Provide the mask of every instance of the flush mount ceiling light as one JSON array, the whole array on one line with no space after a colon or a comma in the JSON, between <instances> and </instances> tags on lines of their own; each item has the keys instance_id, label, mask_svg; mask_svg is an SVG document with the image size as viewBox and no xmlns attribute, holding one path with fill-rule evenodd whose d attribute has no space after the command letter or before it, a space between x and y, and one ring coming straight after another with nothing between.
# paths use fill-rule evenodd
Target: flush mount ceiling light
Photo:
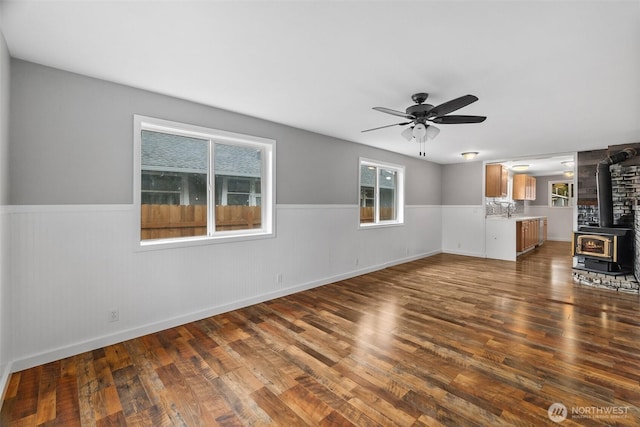
<instances>
[{"instance_id":1,"label":"flush mount ceiling light","mask_svg":"<svg viewBox=\"0 0 640 427\"><path fill-rule=\"evenodd\" d=\"M568 171L564 172L564 175L567 177L572 177L574 176L574 172L572 171Z\"/></svg>"},{"instance_id":2,"label":"flush mount ceiling light","mask_svg":"<svg viewBox=\"0 0 640 427\"><path fill-rule=\"evenodd\" d=\"M475 158L478 154L478 152L464 152L460 155L466 160L471 160Z\"/></svg>"},{"instance_id":3,"label":"flush mount ceiling light","mask_svg":"<svg viewBox=\"0 0 640 427\"><path fill-rule=\"evenodd\" d=\"M522 164L518 165L514 165L512 168L512 170L517 171L524 171L528 169L529 167L529 165L525 164Z\"/></svg>"},{"instance_id":4,"label":"flush mount ceiling light","mask_svg":"<svg viewBox=\"0 0 640 427\"><path fill-rule=\"evenodd\" d=\"M574 167L575 162L573 160L569 160L567 161L562 161L561 164L567 167L571 167L570 168Z\"/></svg>"}]
</instances>

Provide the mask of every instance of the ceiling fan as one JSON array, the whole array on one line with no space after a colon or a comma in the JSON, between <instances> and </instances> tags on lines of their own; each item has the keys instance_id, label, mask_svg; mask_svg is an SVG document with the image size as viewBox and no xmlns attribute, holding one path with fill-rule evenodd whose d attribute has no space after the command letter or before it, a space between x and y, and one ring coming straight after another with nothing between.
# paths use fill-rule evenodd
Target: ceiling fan
<instances>
[{"instance_id":1,"label":"ceiling fan","mask_svg":"<svg viewBox=\"0 0 640 427\"><path fill-rule=\"evenodd\" d=\"M421 144L421 148L420 155L425 157L424 144L428 139L433 139L439 134L440 130L427 122L442 124L479 123L486 120L486 116L459 115L446 115L464 107L478 100L477 96L471 95L465 95L436 106L424 103L430 94L426 93L417 93L412 95L412 99L416 104L409 107L403 112L383 107L374 107L372 109L385 113L409 119L409 121L363 130L362 133L394 126L403 126L411 124L413 125L405 130L400 134L408 141L414 139Z\"/></svg>"}]
</instances>

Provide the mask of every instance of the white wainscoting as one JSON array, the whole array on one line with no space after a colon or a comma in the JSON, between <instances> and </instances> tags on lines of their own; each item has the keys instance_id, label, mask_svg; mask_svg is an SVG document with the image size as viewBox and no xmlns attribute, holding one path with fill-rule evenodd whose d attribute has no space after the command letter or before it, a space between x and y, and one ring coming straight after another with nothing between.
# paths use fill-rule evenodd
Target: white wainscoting
<instances>
[{"instance_id":1,"label":"white wainscoting","mask_svg":"<svg viewBox=\"0 0 640 427\"><path fill-rule=\"evenodd\" d=\"M354 205L277 205L277 237L268 239L149 251L136 251L133 236L137 234L133 205L100 205L96 206L13 206L10 210L11 239L11 341L12 369L16 371L230 310L437 253L442 249L442 210L440 206L407 206L404 225L384 228L358 229L358 207ZM119 309L119 321L109 322L109 310Z\"/></svg>"},{"instance_id":2,"label":"white wainscoting","mask_svg":"<svg viewBox=\"0 0 640 427\"><path fill-rule=\"evenodd\" d=\"M11 261L10 256L11 252L10 247L10 235L11 231L9 223L10 215L6 206L0 206L0 396L4 397L4 393L9 376L12 370L12 364L13 356L11 350L11 339L12 335L11 324L11 305L10 266Z\"/></svg>"},{"instance_id":3,"label":"white wainscoting","mask_svg":"<svg viewBox=\"0 0 640 427\"><path fill-rule=\"evenodd\" d=\"M470 206L442 206L442 251L447 253L479 257L485 257L485 207L482 205L474 205Z\"/></svg>"}]
</instances>

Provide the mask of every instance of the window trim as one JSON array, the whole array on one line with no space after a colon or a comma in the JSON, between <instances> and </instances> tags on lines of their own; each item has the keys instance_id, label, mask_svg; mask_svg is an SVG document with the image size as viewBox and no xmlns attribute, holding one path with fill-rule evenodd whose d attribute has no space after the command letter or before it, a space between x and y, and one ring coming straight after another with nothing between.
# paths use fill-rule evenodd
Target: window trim
<instances>
[{"instance_id":1,"label":"window trim","mask_svg":"<svg viewBox=\"0 0 640 427\"><path fill-rule=\"evenodd\" d=\"M384 227L404 225L405 197L405 166L386 162L360 157L358 161L358 187L357 185L358 216L357 220L359 229L379 228ZM380 194L379 177L379 168L394 170L397 174L396 185L396 198L395 202L396 218L393 220L379 220L379 213ZM361 166L372 166L376 168L376 182L374 190L374 221L370 223L362 223L360 216L360 199L362 184Z\"/></svg>"},{"instance_id":2,"label":"window trim","mask_svg":"<svg viewBox=\"0 0 640 427\"><path fill-rule=\"evenodd\" d=\"M547 187L548 196L547 207L555 209L564 209L569 208L573 209L576 203L575 186L573 179L568 179L564 180L558 180L548 181L548 189ZM569 189L573 194L567 200L571 203L567 206L554 206L552 202L553 202L553 195L552 191L553 187L553 184L559 184L559 183L568 185Z\"/></svg>"},{"instance_id":3,"label":"window trim","mask_svg":"<svg viewBox=\"0 0 640 427\"><path fill-rule=\"evenodd\" d=\"M276 196L275 174L276 160L276 141L272 139L243 134L161 119L135 114L133 122L134 141L133 172L133 197L135 229L134 235L135 247L139 250L147 250L194 246L268 238L275 238ZM215 205L215 195L211 189L208 198L208 235L200 236L147 240L141 240L141 153L142 141L141 134L142 130L162 132L182 136L209 140L211 146L217 142L225 144L240 146L259 147L263 150L261 183L263 192L261 201L262 223L261 228L242 230L236 230L214 231L215 226L212 222ZM210 151L210 158L208 174L212 177L215 159ZM214 183L209 181L208 186Z\"/></svg>"}]
</instances>

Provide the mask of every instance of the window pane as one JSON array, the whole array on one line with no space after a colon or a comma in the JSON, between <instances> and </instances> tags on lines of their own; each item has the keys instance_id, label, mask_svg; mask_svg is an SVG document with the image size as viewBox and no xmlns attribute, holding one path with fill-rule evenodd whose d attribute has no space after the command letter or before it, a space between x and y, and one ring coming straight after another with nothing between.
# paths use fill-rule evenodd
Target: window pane
<instances>
[{"instance_id":1,"label":"window pane","mask_svg":"<svg viewBox=\"0 0 640 427\"><path fill-rule=\"evenodd\" d=\"M252 196L255 192L255 182L262 178L262 150L252 147L247 147L216 143L214 150L214 164L216 180L216 198L215 227L216 231L261 228L261 208L257 198ZM254 190L252 194L252 182Z\"/></svg>"},{"instance_id":2,"label":"window pane","mask_svg":"<svg viewBox=\"0 0 640 427\"><path fill-rule=\"evenodd\" d=\"M379 172L380 202L379 200L380 208L380 221L396 220L396 215L395 209L396 203L396 171L380 169Z\"/></svg>"},{"instance_id":3,"label":"window pane","mask_svg":"<svg viewBox=\"0 0 640 427\"><path fill-rule=\"evenodd\" d=\"M374 208L375 210L375 196L376 174L376 168L373 166L365 165L361 165L360 170L360 218L360 223L371 223L375 221Z\"/></svg>"},{"instance_id":4,"label":"window pane","mask_svg":"<svg viewBox=\"0 0 640 427\"><path fill-rule=\"evenodd\" d=\"M229 179L229 183L228 190L230 192L250 193L250 183L249 179Z\"/></svg>"},{"instance_id":5,"label":"window pane","mask_svg":"<svg viewBox=\"0 0 640 427\"><path fill-rule=\"evenodd\" d=\"M189 203L193 205L207 205L207 174L189 174L187 178L189 199Z\"/></svg>"},{"instance_id":6,"label":"window pane","mask_svg":"<svg viewBox=\"0 0 640 427\"><path fill-rule=\"evenodd\" d=\"M207 187L208 141L176 135L143 130L141 134L141 239L146 240L207 235Z\"/></svg>"},{"instance_id":7,"label":"window pane","mask_svg":"<svg viewBox=\"0 0 640 427\"><path fill-rule=\"evenodd\" d=\"M182 179L181 174L166 172L158 172L142 171L142 191L153 192L175 192L179 193L181 191Z\"/></svg>"},{"instance_id":8,"label":"window pane","mask_svg":"<svg viewBox=\"0 0 640 427\"><path fill-rule=\"evenodd\" d=\"M566 182L550 182L551 204L552 207L568 207L573 206L573 183L568 181Z\"/></svg>"},{"instance_id":9,"label":"window pane","mask_svg":"<svg viewBox=\"0 0 640 427\"><path fill-rule=\"evenodd\" d=\"M228 197L228 201L227 205L232 206L249 206L249 195L247 194L229 194Z\"/></svg>"}]
</instances>

